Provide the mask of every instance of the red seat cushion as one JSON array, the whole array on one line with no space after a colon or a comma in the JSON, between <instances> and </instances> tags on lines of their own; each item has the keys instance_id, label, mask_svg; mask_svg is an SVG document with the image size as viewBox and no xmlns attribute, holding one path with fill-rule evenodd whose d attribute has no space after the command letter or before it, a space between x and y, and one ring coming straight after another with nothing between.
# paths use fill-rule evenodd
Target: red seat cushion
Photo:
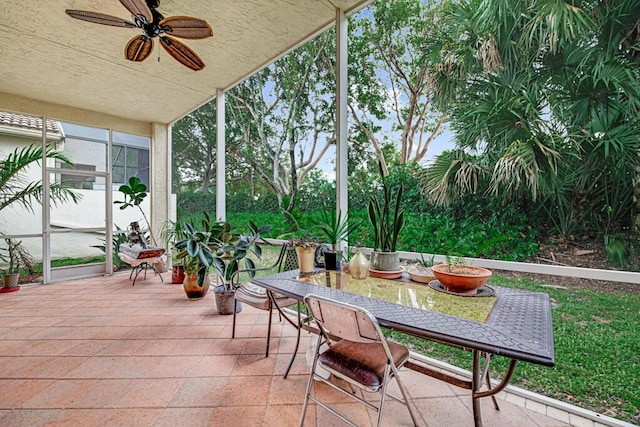
<instances>
[{"instance_id":1,"label":"red seat cushion","mask_svg":"<svg viewBox=\"0 0 640 427\"><path fill-rule=\"evenodd\" d=\"M342 340L329 347L326 351L320 355L319 360L321 364L357 382L373 389L378 389L382 383L387 362L387 358L381 343L359 343L346 340ZM408 349L401 345L391 342L387 342L393 359L395 364L399 367L408 359L409 353Z\"/></svg>"}]
</instances>

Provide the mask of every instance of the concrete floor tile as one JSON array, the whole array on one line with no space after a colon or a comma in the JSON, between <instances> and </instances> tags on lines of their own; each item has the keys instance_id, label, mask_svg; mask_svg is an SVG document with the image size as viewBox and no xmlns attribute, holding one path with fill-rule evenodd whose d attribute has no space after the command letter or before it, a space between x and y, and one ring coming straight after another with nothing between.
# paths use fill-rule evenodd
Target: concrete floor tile
<instances>
[{"instance_id":1,"label":"concrete floor tile","mask_svg":"<svg viewBox=\"0 0 640 427\"><path fill-rule=\"evenodd\" d=\"M246 346L246 340L242 338L236 336L236 338L219 338L212 340L208 340L209 346L204 354L213 355L235 355L242 354L245 346Z\"/></svg>"},{"instance_id":2,"label":"concrete floor tile","mask_svg":"<svg viewBox=\"0 0 640 427\"><path fill-rule=\"evenodd\" d=\"M308 376L310 372L310 368L307 364L304 353L298 353L295 358L292 366L290 370L289 375L303 375ZM284 354L278 354L276 357L276 363L274 371L274 375L283 376L291 360L293 353L286 353Z\"/></svg>"},{"instance_id":3,"label":"concrete floor tile","mask_svg":"<svg viewBox=\"0 0 640 427\"><path fill-rule=\"evenodd\" d=\"M166 356L164 357L150 357L148 362L149 376L155 378L180 377L199 376L194 373L202 360L203 356Z\"/></svg>"},{"instance_id":4,"label":"concrete floor tile","mask_svg":"<svg viewBox=\"0 0 640 427\"><path fill-rule=\"evenodd\" d=\"M209 425L211 427L226 427L230 426L237 427L254 427L263 425L266 408L265 406L238 406L234 407L219 407L215 409Z\"/></svg>"},{"instance_id":5,"label":"concrete floor tile","mask_svg":"<svg viewBox=\"0 0 640 427\"><path fill-rule=\"evenodd\" d=\"M267 404L269 396L272 377L268 376L261 377L257 376L241 377L240 376L230 377L228 384L223 393L223 398L220 402L220 406L245 406L249 404L257 406L263 406Z\"/></svg>"},{"instance_id":6,"label":"concrete floor tile","mask_svg":"<svg viewBox=\"0 0 640 427\"><path fill-rule=\"evenodd\" d=\"M200 356L196 363L192 365L188 376L193 377L217 377L228 376L234 370L240 356L232 355L214 355L210 356Z\"/></svg>"},{"instance_id":7,"label":"concrete floor tile","mask_svg":"<svg viewBox=\"0 0 640 427\"><path fill-rule=\"evenodd\" d=\"M72 402L79 398L89 390L96 386L99 380L56 380L48 386L23 403L23 408L44 409L62 409L71 407Z\"/></svg>"},{"instance_id":8,"label":"concrete floor tile","mask_svg":"<svg viewBox=\"0 0 640 427\"><path fill-rule=\"evenodd\" d=\"M119 407L142 408L165 408L185 382L185 378L169 378L157 379L152 379L136 380L131 382L131 386L126 393L120 395Z\"/></svg>"},{"instance_id":9,"label":"concrete floor tile","mask_svg":"<svg viewBox=\"0 0 640 427\"><path fill-rule=\"evenodd\" d=\"M302 404L296 405L270 405L267 406L263 424L267 426L290 427L295 427L299 426L301 414L302 414ZM305 415L304 427L312 427L316 426L316 405L312 405L310 404Z\"/></svg>"},{"instance_id":10,"label":"concrete floor tile","mask_svg":"<svg viewBox=\"0 0 640 427\"><path fill-rule=\"evenodd\" d=\"M308 375L289 375L286 380L280 376L273 376L271 386L268 402L269 405L282 405L297 404L301 405L303 403L308 381Z\"/></svg>"},{"instance_id":11,"label":"concrete floor tile","mask_svg":"<svg viewBox=\"0 0 640 427\"><path fill-rule=\"evenodd\" d=\"M178 426L201 427L205 427L210 425L215 409L213 408L165 408L162 412L154 424L154 427L173 427Z\"/></svg>"},{"instance_id":12,"label":"concrete floor tile","mask_svg":"<svg viewBox=\"0 0 640 427\"><path fill-rule=\"evenodd\" d=\"M0 398L0 409L5 409L22 408L26 402L52 384L56 380L48 379L44 380L38 379L15 379L17 380L2 379L0 382L0 387L2 398Z\"/></svg>"},{"instance_id":13,"label":"concrete floor tile","mask_svg":"<svg viewBox=\"0 0 640 427\"><path fill-rule=\"evenodd\" d=\"M243 355L239 356L233 370L232 375L245 376L253 376L257 375L262 376L272 376L274 372L276 362L276 358L273 354L266 359L263 354L250 354L248 355Z\"/></svg>"},{"instance_id":14,"label":"concrete floor tile","mask_svg":"<svg viewBox=\"0 0 640 427\"><path fill-rule=\"evenodd\" d=\"M341 413L348 418L361 427L369 427L372 425L370 419L367 409L362 404L356 403L337 403L329 405L335 410ZM322 407L316 405L316 422L318 426L343 426L346 424L336 416Z\"/></svg>"},{"instance_id":15,"label":"concrete floor tile","mask_svg":"<svg viewBox=\"0 0 640 427\"><path fill-rule=\"evenodd\" d=\"M169 407L208 407L212 408L218 406L229 381L229 377L208 377L206 378L187 378L168 404Z\"/></svg>"},{"instance_id":16,"label":"concrete floor tile","mask_svg":"<svg viewBox=\"0 0 640 427\"><path fill-rule=\"evenodd\" d=\"M0 425L4 426L19 427L27 427L52 425L51 421L56 419L58 416L67 411L55 410L25 410L17 409L15 410L0 410Z\"/></svg>"},{"instance_id":17,"label":"concrete floor tile","mask_svg":"<svg viewBox=\"0 0 640 427\"><path fill-rule=\"evenodd\" d=\"M104 379L106 380L93 381L90 386L79 395L74 398L67 406L71 408L114 408L122 406L119 401L132 389L134 380L122 379Z\"/></svg>"}]
</instances>

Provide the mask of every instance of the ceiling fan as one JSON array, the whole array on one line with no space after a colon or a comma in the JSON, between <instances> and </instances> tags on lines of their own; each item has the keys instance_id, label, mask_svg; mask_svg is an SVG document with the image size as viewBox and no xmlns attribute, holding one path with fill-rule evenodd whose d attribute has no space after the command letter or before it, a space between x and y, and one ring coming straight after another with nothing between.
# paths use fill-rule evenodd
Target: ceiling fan
<instances>
[{"instance_id":1,"label":"ceiling fan","mask_svg":"<svg viewBox=\"0 0 640 427\"><path fill-rule=\"evenodd\" d=\"M67 9L65 12L71 17L89 22L118 27L142 29L143 33L132 38L125 47L125 56L128 60L138 62L143 61L151 54L154 45L153 38L158 37L161 45L173 58L190 69L197 71L201 70L206 66L201 58L191 49L171 36L189 39L201 39L211 37L213 33L211 28L206 21L196 18L185 16L175 16L166 18L157 10L160 0L119 0L122 5L131 13L133 22L110 15L89 11Z\"/></svg>"}]
</instances>

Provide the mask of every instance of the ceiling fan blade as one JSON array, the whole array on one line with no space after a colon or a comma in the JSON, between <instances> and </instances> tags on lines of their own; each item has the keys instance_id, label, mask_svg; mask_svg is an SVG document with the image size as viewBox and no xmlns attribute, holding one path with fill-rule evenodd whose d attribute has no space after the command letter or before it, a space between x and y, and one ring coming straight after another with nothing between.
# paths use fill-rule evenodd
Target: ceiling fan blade
<instances>
[{"instance_id":1,"label":"ceiling fan blade","mask_svg":"<svg viewBox=\"0 0 640 427\"><path fill-rule=\"evenodd\" d=\"M160 36L160 42L164 49L176 60L187 67L195 71L202 70L205 66L205 65L201 58L191 49L182 43L172 38L165 36Z\"/></svg>"},{"instance_id":2,"label":"ceiling fan blade","mask_svg":"<svg viewBox=\"0 0 640 427\"><path fill-rule=\"evenodd\" d=\"M122 5L134 16L141 16L145 18L147 23L151 23L153 20L153 16L151 11L147 5L144 0L119 0Z\"/></svg>"},{"instance_id":3,"label":"ceiling fan blade","mask_svg":"<svg viewBox=\"0 0 640 427\"><path fill-rule=\"evenodd\" d=\"M70 16L74 18L94 23L118 27L131 28L137 28L137 26L132 22L113 16L95 12L79 10L73 10L67 9L65 12Z\"/></svg>"},{"instance_id":4,"label":"ceiling fan blade","mask_svg":"<svg viewBox=\"0 0 640 427\"><path fill-rule=\"evenodd\" d=\"M196 18L185 16L174 16L161 20L159 24L165 33L172 36L190 39L201 39L213 36L213 31L206 21Z\"/></svg>"},{"instance_id":5,"label":"ceiling fan blade","mask_svg":"<svg viewBox=\"0 0 640 427\"><path fill-rule=\"evenodd\" d=\"M126 59L136 62L140 62L145 60L149 56L153 49L153 40L145 35L139 35L132 38L127 44L125 48L125 55Z\"/></svg>"}]
</instances>

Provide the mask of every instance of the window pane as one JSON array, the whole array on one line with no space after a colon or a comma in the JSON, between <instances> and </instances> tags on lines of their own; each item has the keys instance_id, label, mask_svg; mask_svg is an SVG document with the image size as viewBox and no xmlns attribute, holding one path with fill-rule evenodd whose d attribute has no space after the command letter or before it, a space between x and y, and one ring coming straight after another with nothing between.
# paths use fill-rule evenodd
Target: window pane
<instances>
[{"instance_id":1,"label":"window pane","mask_svg":"<svg viewBox=\"0 0 640 427\"><path fill-rule=\"evenodd\" d=\"M127 170L127 179L131 178L129 177L134 177L138 176L138 169L135 167L128 167ZM148 192L148 189L147 190Z\"/></svg>"},{"instance_id":2,"label":"window pane","mask_svg":"<svg viewBox=\"0 0 640 427\"><path fill-rule=\"evenodd\" d=\"M134 148L127 148L126 153L126 163L128 167L133 167L137 169L138 165L138 150Z\"/></svg>"},{"instance_id":3,"label":"window pane","mask_svg":"<svg viewBox=\"0 0 640 427\"><path fill-rule=\"evenodd\" d=\"M117 167L113 166L112 180L114 184L116 183L120 184L125 183L125 169L122 167Z\"/></svg>"},{"instance_id":4,"label":"window pane","mask_svg":"<svg viewBox=\"0 0 640 427\"><path fill-rule=\"evenodd\" d=\"M104 188L100 190L92 189L74 189L73 192L80 198L76 203L70 199L52 204L50 212L50 223L53 228L96 228L105 227L105 197ZM79 179L85 177L75 177Z\"/></svg>"},{"instance_id":5,"label":"window pane","mask_svg":"<svg viewBox=\"0 0 640 427\"><path fill-rule=\"evenodd\" d=\"M106 146L108 139L108 131L102 129L61 122L60 124L64 132L64 142L60 144L60 151L73 162L73 165L67 165L62 162L56 162L56 167L76 169L78 170L106 172ZM74 183L78 188L82 188L82 181L77 178L67 177L63 175L62 180Z\"/></svg>"},{"instance_id":6,"label":"window pane","mask_svg":"<svg viewBox=\"0 0 640 427\"><path fill-rule=\"evenodd\" d=\"M112 149L112 163L114 167L117 166L124 166L124 147L114 145Z\"/></svg>"}]
</instances>

